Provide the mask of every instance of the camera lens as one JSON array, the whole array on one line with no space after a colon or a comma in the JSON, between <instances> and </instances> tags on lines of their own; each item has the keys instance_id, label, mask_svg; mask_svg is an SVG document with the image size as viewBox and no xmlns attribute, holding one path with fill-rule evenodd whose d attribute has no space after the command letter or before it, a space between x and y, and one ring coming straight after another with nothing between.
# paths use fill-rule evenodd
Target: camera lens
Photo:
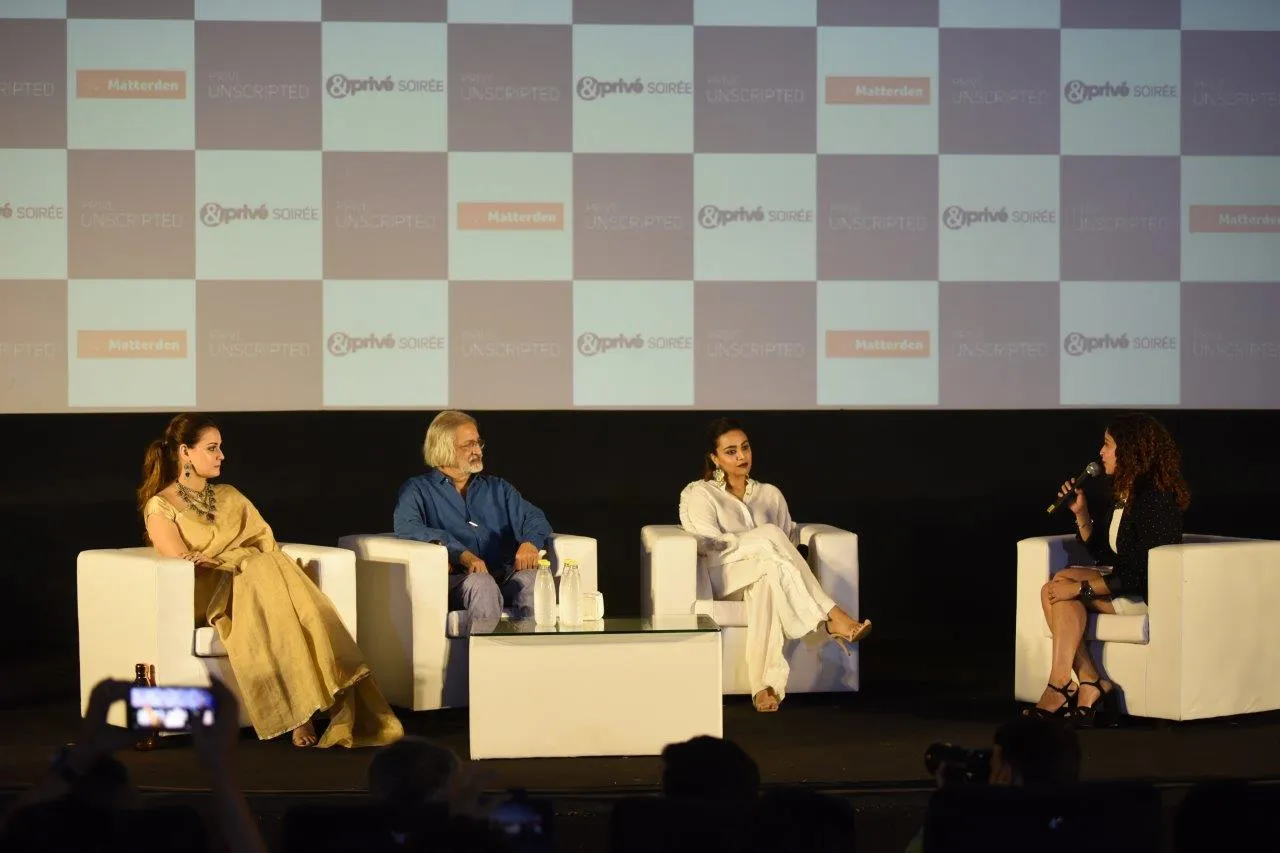
<instances>
[{"instance_id":1,"label":"camera lens","mask_svg":"<svg viewBox=\"0 0 1280 853\"><path fill-rule=\"evenodd\" d=\"M924 760L925 768L930 775L934 775L943 762L950 760L949 756L954 753L956 749L952 744L943 742L935 742L926 749Z\"/></svg>"},{"instance_id":2,"label":"camera lens","mask_svg":"<svg viewBox=\"0 0 1280 853\"><path fill-rule=\"evenodd\" d=\"M944 742L936 742L928 747L925 754L925 769L933 777L944 764L945 783L950 784L986 784L990 774L991 751L987 749L968 749Z\"/></svg>"}]
</instances>

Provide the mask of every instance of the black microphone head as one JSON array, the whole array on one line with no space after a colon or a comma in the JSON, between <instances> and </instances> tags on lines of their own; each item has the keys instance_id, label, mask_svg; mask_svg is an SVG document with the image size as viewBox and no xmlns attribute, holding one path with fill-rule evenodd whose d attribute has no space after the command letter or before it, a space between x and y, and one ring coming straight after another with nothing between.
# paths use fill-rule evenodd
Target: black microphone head
<instances>
[{"instance_id":1,"label":"black microphone head","mask_svg":"<svg viewBox=\"0 0 1280 853\"><path fill-rule=\"evenodd\" d=\"M1081 488L1083 480L1103 475L1104 471L1102 467L1096 460L1089 463L1081 473L1075 479L1074 484L1075 488ZM1056 501L1047 507L1047 512L1051 514L1072 501L1072 491L1068 490L1065 494L1060 495Z\"/></svg>"}]
</instances>

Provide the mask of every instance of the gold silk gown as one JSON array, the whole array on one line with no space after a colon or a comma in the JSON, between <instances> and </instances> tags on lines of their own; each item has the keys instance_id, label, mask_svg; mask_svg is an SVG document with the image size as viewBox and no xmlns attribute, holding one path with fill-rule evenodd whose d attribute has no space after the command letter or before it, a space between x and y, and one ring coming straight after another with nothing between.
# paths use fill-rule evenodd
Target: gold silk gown
<instances>
[{"instance_id":1,"label":"gold silk gown","mask_svg":"<svg viewBox=\"0 0 1280 853\"><path fill-rule=\"evenodd\" d=\"M265 740L287 733L308 721L315 712L328 709L329 723L316 746L375 747L401 739L404 729L377 687L362 654L328 598L304 572L300 563L287 556L278 546L271 529L250 501L232 485L215 485L216 508L213 522L189 508L180 510L162 496L155 496L144 506L144 518L156 512L175 522L187 546L217 564L216 569L199 572L196 577L195 625L211 625L219 634L240 689L241 701L259 738Z\"/></svg>"}]
</instances>

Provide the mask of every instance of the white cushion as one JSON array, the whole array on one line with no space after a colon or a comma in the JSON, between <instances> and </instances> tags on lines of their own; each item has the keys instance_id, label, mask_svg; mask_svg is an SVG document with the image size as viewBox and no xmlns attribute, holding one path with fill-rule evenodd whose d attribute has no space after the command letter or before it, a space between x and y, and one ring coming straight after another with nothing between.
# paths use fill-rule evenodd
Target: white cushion
<instances>
[{"instance_id":1,"label":"white cushion","mask_svg":"<svg viewBox=\"0 0 1280 853\"><path fill-rule=\"evenodd\" d=\"M740 600L711 600L701 599L695 602L694 609L694 614L710 616L719 627L746 627L748 623L747 602Z\"/></svg>"},{"instance_id":2,"label":"white cushion","mask_svg":"<svg viewBox=\"0 0 1280 853\"><path fill-rule=\"evenodd\" d=\"M195 629L194 646L194 653L196 657L227 657L227 652L217 631L212 626L206 626Z\"/></svg>"},{"instance_id":3,"label":"white cushion","mask_svg":"<svg viewBox=\"0 0 1280 853\"><path fill-rule=\"evenodd\" d=\"M453 638L465 637L469 635L469 619L465 610L458 610L447 613L446 630L446 636ZM501 614L503 618L512 618L510 610L504 609Z\"/></svg>"},{"instance_id":4,"label":"white cushion","mask_svg":"<svg viewBox=\"0 0 1280 853\"><path fill-rule=\"evenodd\" d=\"M1114 642L1146 645L1149 641L1149 620L1147 614L1120 615L1114 614L1098 614L1091 620L1093 624L1086 631L1086 636L1101 642ZM1044 624L1043 636L1048 637L1052 636L1047 624Z\"/></svg>"}]
</instances>

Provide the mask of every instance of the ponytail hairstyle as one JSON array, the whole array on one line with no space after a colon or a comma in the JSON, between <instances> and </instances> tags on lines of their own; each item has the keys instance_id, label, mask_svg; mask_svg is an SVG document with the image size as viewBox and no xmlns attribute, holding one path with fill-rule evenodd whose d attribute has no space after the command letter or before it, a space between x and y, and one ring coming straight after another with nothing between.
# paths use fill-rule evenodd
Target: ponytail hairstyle
<instances>
[{"instance_id":1,"label":"ponytail hairstyle","mask_svg":"<svg viewBox=\"0 0 1280 853\"><path fill-rule=\"evenodd\" d=\"M741 431L745 435L746 431L738 421L730 418L719 418L709 424L706 435L706 442L702 459L702 480L713 480L716 466L710 459L717 453L720 436L733 431Z\"/></svg>"},{"instance_id":2,"label":"ponytail hairstyle","mask_svg":"<svg viewBox=\"0 0 1280 853\"><path fill-rule=\"evenodd\" d=\"M142 468L142 481L137 490L138 508L140 515L148 501L178 479L179 472L178 451L181 446L193 447L197 445L202 434L208 429L217 427L212 419L204 415L188 413L183 413L174 417L169 423L162 436L151 441L145 452Z\"/></svg>"}]
</instances>

